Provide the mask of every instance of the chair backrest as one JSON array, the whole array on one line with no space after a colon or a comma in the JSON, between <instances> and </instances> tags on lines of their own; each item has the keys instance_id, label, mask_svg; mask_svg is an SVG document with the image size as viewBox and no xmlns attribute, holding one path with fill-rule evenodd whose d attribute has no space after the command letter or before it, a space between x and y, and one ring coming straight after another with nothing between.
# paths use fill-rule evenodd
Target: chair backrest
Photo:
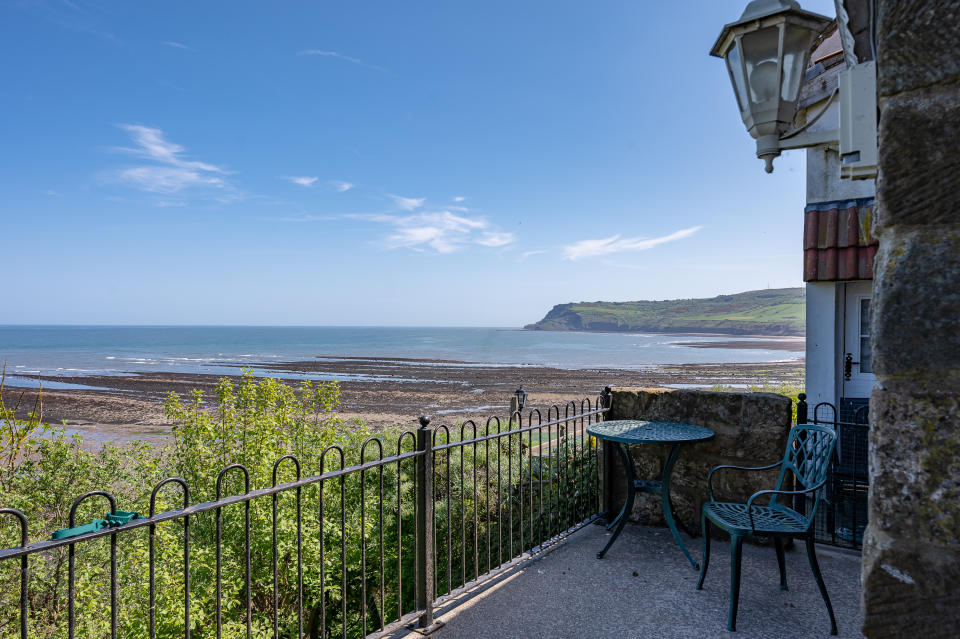
<instances>
[{"instance_id":1,"label":"chair backrest","mask_svg":"<svg viewBox=\"0 0 960 639\"><path fill-rule=\"evenodd\" d=\"M790 431L776 489L783 490L788 474L792 474L795 479L793 490L803 490L816 486L826 479L829 465L832 459L837 439L836 432L831 428L825 426L804 424L795 426ZM813 509L807 516L812 517L816 510L820 498L819 490L815 496ZM777 504L777 495L773 496L770 504Z\"/></svg>"}]
</instances>

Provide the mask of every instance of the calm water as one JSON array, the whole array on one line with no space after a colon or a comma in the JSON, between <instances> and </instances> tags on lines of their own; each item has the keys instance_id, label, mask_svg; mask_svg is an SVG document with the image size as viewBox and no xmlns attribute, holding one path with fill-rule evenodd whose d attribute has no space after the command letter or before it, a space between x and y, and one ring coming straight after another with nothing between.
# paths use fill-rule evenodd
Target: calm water
<instances>
[{"instance_id":1,"label":"calm water","mask_svg":"<svg viewBox=\"0 0 960 639\"><path fill-rule=\"evenodd\" d=\"M491 328L283 327L132 327L0 326L0 362L6 361L8 380L20 383L19 376L39 373L70 376L136 373L154 371L220 373L244 363L306 360L318 356L394 357L567 368L640 368L657 364L759 362L798 359L799 353L781 350L682 347L678 342L737 341L741 338L643 334L623 334L525 331ZM755 343L759 338L743 338Z\"/></svg>"}]
</instances>

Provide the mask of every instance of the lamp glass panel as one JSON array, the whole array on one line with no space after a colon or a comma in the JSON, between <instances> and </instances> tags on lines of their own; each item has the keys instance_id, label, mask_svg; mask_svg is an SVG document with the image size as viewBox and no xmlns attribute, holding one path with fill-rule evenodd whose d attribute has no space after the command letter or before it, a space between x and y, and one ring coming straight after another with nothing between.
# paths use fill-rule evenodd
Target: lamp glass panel
<instances>
[{"instance_id":1,"label":"lamp glass panel","mask_svg":"<svg viewBox=\"0 0 960 639\"><path fill-rule=\"evenodd\" d=\"M785 29L783 49L784 54L783 67L783 76L781 97L784 101L792 102L797 99L809 53L811 43L812 33L807 29L793 25L787 25Z\"/></svg>"},{"instance_id":2,"label":"lamp glass panel","mask_svg":"<svg viewBox=\"0 0 960 639\"><path fill-rule=\"evenodd\" d=\"M749 104L746 87L746 81L741 60L740 44L738 39L730 48L726 57L726 62L740 110L743 111L745 106Z\"/></svg>"},{"instance_id":3,"label":"lamp glass panel","mask_svg":"<svg viewBox=\"0 0 960 639\"><path fill-rule=\"evenodd\" d=\"M741 39L743 54L747 72L747 79L752 103L761 104L779 97L780 88L779 66L778 62L779 26L769 26L744 35Z\"/></svg>"}]
</instances>

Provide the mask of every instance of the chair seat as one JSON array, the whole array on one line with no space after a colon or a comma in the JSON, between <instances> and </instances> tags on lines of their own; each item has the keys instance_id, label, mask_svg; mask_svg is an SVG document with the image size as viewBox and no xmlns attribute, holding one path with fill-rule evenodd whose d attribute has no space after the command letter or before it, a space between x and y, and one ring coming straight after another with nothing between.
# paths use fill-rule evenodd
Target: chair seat
<instances>
[{"instance_id":1,"label":"chair seat","mask_svg":"<svg viewBox=\"0 0 960 639\"><path fill-rule=\"evenodd\" d=\"M754 528L751 532L750 518L745 504L739 503L715 502L708 502L703 506L704 513L713 523L730 532L741 533L761 533L801 534L807 532L809 525L809 521L797 512L784 506L770 506L752 505Z\"/></svg>"}]
</instances>

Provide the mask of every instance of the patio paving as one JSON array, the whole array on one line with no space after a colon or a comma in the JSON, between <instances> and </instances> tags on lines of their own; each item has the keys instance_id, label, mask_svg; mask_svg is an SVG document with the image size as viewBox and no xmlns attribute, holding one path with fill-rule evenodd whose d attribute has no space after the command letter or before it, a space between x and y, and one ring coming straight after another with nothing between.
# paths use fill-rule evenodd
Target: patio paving
<instances>
[{"instance_id":1,"label":"patio paving","mask_svg":"<svg viewBox=\"0 0 960 639\"><path fill-rule=\"evenodd\" d=\"M781 592L774 548L744 544L740 603L736 634L726 631L730 571L728 542L712 541L711 560L703 591L694 590L698 575L685 560L666 529L628 525L603 561L595 559L608 534L601 525L589 525L549 552L460 597L437 610L437 618L446 625L429 636L438 639L509 639L515 637L541 637L553 639L593 637L632 638L780 638L829 637L829 619L800 543L786 555L789 591ZM836 613L840 637L861 637L860 588L860 554L818 545L820 565ZM702 540L684 538L698 560ZM393 637L419 637L404 630Z\"/></svg>"}]
</instances>

